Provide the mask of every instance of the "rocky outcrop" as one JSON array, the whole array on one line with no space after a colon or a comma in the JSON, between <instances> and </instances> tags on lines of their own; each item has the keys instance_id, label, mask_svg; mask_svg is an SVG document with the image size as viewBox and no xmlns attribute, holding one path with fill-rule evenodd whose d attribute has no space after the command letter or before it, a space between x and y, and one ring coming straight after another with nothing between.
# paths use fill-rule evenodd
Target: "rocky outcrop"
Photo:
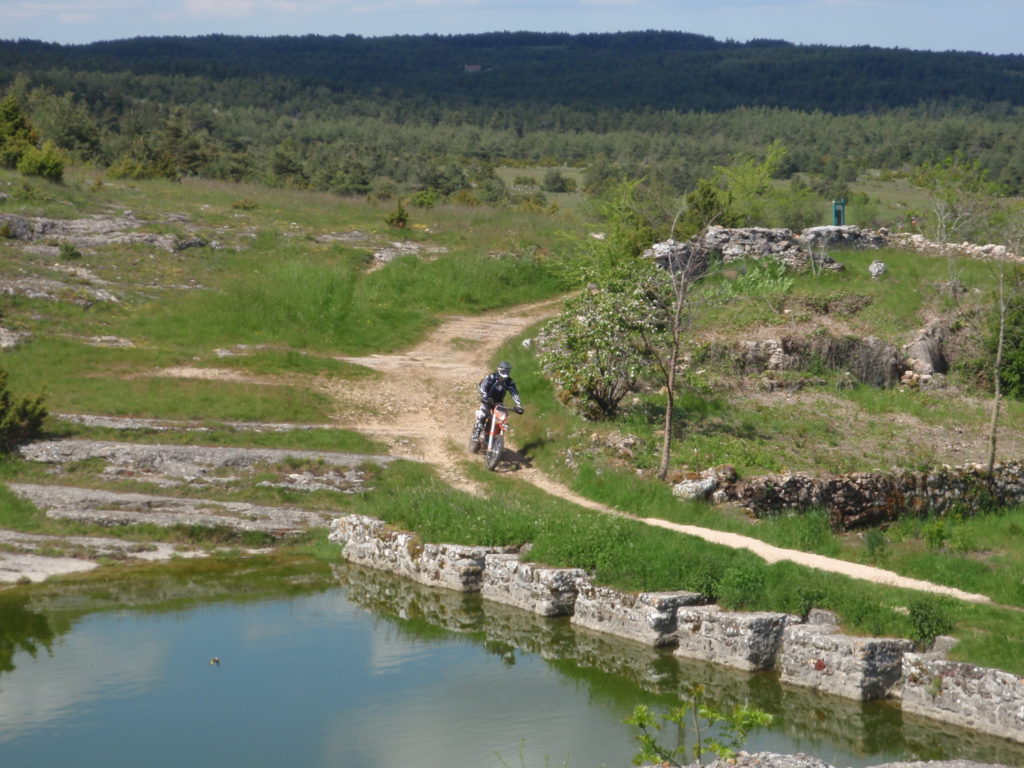
<instances>
[{"instance_id":1,"label":"rocky outcrop","mask_svg":"<svg viewBox=\"0 0 1024 768\"><path fill-rule=\"evenodd\" d=\"M39 217L26 217L0 212L0 227L10 239L32 242L40 240L66 242L82 247L141 243L158 247L169 252L176 252L188 248L208 245L206 241L195 236L180 237L170 234L136 231L144 224L129 211L119 216L97 215L82 219L51 219Z\"/></svg>"},{"instance_id":2,"label":"rocky outcrop","mask_svg":"<svg viewBox=\"0 0 1024 768\"><path fill-rule=\"evenodd\" d=\"M228 479L223 471L250 472L257 466L291 463L297 460L309 465L308 470L298 467L283 475L280 482L271 484L301 490L312 490L322 486L349 493L363 487L364 473L359 465L366 464L386 465L392 458L378 455L274 449L130 443L71 439L32 442L19 450L22 458L51 465L59 472L67 464L90 459L100 459L105 462L104 475L111 477L129 477L165 487L187 484L194 486L223 484Z\"/></svg>"},{"instance_id":3,"label":"rocky outcrop","mask_svg":"<svg viewBox=\"0 0 1024 768\"><path fill-rule=\"evenodd\" d=\"M942 515L960 509L972 509L984 504L1013 505L1024 503L1024 465L1018 462L996 464L990 477L983 465L973 464L956 467L945 466L926 471L863 472L820 477L802 473L771 475L739 481L723 487L717 492L716 501L731 501L749 510L757 517L769 517L789 511L823 507L828 510L830 522L834 530L845 531L891 522L903 514L929 514Z\"/></svg>"},{"instance_id":4,"label":"rocky outcrop","mask_svg":"<svg viewBox=\"0 0 1024 768\"><path fill-rule=\"evenodd\" d=\"M874 231L851 225L810 227L797 234L787 228L766 228L756 227L740 228L710 227L703 233L685 242L670 240L655 244L643 254L665 268L677 270L685 266L696 274L702 273L712 258L720 258L723 263L766 257L776 258L789 268L799 271L814 270L841 270L844 266L826 254L829 249L875 249L891 247L930 255L1020 261L1020 257L1008 251L1005 246L992 244L980 245L969 243L943 244L932 241L919 234L893 233L884 228Z\"/></svg>"},{"instance_id":5,"label":"rocky outcrop","mask_svg":"<svg viewBox=\"0 0 1024 768\"><path fill-rule=\"evenodd\" d=\"M717 357L726 357L735 361L741 374L755 374L805 369L814 364L829 370L848 372L856 380L876 387L889 387L899 382L907 367L900 352L895 346L875 337L860 338L834 336L830 334L815 334L807 336L784 336L778 339L746 340L733 347L710 347L710 355Z\"/></svg>"},{"instance_id":6,"label":"rocky outcrop","mask_svg":"<svg viewBox=\"0 0 1024 768\"><path fill-rule=\"evenodd\" d=\"M945 355L946 331L944 324L940 321L934 321L919 331L915 337L902 348L902 354L910 370L920 376L931 376L935 374L943 374L948 371L949 365Z\"/></svg>"},{"instance_id":7,"label":"rocky outcrop","mask_svg":"<svg viewBox=\"0 0 1024 768\"><path fill-rule=\"evenodd\" d=\"M842 265L823 253L816 253L802 245L798 236L788 229L773 229L756 227L737 229L711 227L701 236L697 236L686 242L664 241L653 245L643 255L654 260L659 266L675 272L685 268L695 276L702 274L713 259L719 259L725 264L744 259L770 257L777 259L791 269L803 271L812 267L829 270L842 270Z\"/></svg>"}]
</instances>

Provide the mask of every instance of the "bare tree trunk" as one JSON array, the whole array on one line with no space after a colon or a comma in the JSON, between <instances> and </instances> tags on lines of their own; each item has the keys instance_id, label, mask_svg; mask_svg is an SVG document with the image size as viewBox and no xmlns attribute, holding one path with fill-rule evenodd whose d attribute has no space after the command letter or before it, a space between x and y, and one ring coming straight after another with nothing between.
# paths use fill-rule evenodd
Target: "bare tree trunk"
<instances>
[{"instance_id":1,"label":"bare tree trunk","mask_svg":"<svg viewBox=\"0 0 1024 768\"><path fill-rule=\"evenodd\" d=\"M678 361L678 343L675 343L669 357L666 379L667 389L667 401L663 420L664 432L660 463L657 477L661 480L665 480L668 474L671 452L671 445L674 421L674 403L676 368Z\"/></svg>"},{"instance_id":2,"label":"bare tree trunk","mask_svg":"<svg viewBox=\"0 0 1024 768\"><path fill-rule=\"evenodd\" d=\"M1005 282L1005 271L1000 264L999 283L999 327L995 362L994 367L994 394L991 419L989 431L989 452L987 466L987 473L991 479L994 468L997 444L997 430L1001 401L1001 370L1004 342L1006 317Z\"/></svg>"}]
</instances>

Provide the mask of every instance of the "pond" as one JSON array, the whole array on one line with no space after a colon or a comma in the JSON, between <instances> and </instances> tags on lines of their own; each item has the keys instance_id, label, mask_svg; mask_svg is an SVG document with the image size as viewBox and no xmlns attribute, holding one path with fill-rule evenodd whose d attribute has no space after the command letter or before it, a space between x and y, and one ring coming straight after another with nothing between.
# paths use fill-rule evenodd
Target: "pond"
<instances>
[{"instance_id":1,"label":"pond","mask_svg":"<svg viewBox=\"0 0 1024 768\"><path fill-rule=\"evenodd\" d=\"M837 766L862 766L898 760L962 757L982 761L1024 764L1024 750L995 739L903 717L893 705L866 705L781 686L773 675L748 675L713 666L679 661L669 654L572 628L566 620L549 620L470 596L429 589L357 567L316 565L265 566L243 563L205 573L195 564L180 564L122 584L87 581L0 594L0 766L60 766L239 766L480 768L484 766L628 766L635 751L633 730L622 722L640 702L662 711L677 702L677 691L691 681L705 684L709 703L722 708L746 700L775 714L774 724L751 735L747 749L811 753Z\"/></svg>"}]
</instances>

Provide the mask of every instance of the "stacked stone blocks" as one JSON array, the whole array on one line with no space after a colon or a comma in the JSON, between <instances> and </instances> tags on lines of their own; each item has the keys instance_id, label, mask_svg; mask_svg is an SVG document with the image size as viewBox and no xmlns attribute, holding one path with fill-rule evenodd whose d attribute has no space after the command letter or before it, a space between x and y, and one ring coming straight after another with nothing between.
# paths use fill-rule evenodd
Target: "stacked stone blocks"
<instances>
[{"instance_id":1,"label":"stacked stone blocks","mask_svg":"<svg viewBox=\"0 0 1024 768\"><path fill-rule=\"evenodd\" d=\"M555 568L522 561L512 547L494 548L422 543L416 535L394 529L373 518L354 515L332 521L330 540L342 545L347 560L405 577L422 584L463 592L480 592L484 598L524 609L545 617L569 616L574 625L656 647L675 646L675 655L751 671L778 669L782 681L859 701L901 697L903 710L1024 743L1024 678L997 670L948 661L935 654L915 654L909 639L853 637L839 632L833 615L813 610L807 622L794 615L767 612L741 613L703 604L703 596L688 592L629 593L593 584L585 570L570 568Z\"/></svg>"}]
</instances>

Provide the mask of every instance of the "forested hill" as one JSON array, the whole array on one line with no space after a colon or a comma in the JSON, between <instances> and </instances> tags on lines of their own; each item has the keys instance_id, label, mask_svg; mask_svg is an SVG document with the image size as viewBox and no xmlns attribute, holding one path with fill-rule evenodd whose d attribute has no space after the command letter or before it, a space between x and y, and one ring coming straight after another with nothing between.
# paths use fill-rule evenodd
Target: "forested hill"
<instances>
[{"instance_id":1,"label":"forested hill","mask_svg":"<svg viewBox=\"0 0 1024 768\"><path fill-rule=\"evenodd\" d=\"M771 107L850 114L937 103L974 109L992 104L1024 106L1024 56L955 52L928 52L870 47L803 46L770 39L740 43L687 33L652 31L608 34L571 34L515 32L444 36L433 35L366 38L355 36L252 37L224 36L138 38L81 45L63 45L24 40L0 42L0 81L18 72L87 72L203 78L214 81L282 78L302 88L324 87L337 94L427 100L452 108L521 104L560 105L577 110L722 111L744 106Z\"/></svg>"}]
</instances>

